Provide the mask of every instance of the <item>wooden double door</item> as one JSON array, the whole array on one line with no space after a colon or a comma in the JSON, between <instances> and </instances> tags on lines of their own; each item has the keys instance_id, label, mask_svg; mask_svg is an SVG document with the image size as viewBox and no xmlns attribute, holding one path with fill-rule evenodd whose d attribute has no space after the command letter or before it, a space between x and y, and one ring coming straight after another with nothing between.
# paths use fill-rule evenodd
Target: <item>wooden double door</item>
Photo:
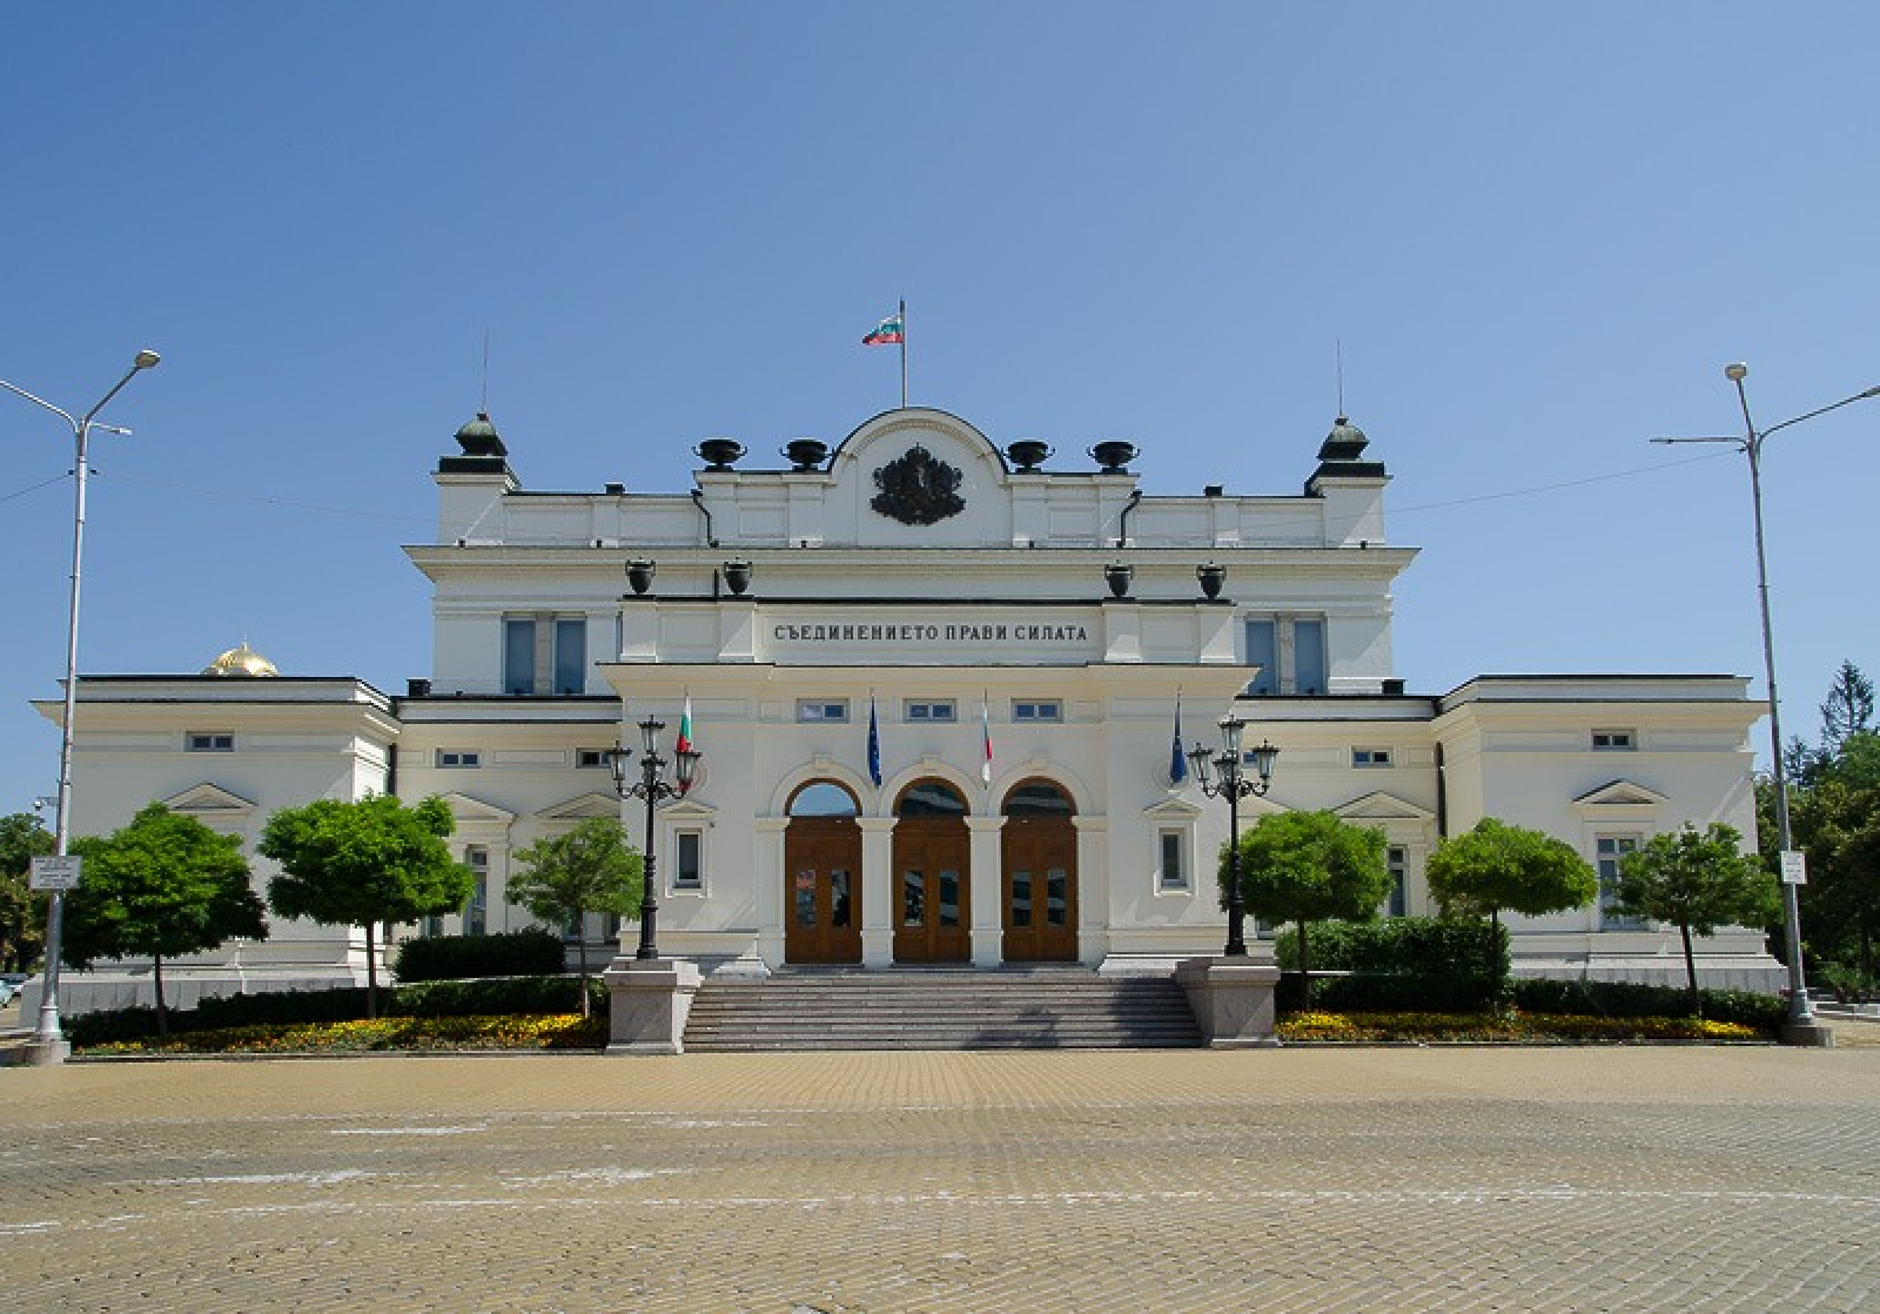
<instances>
[{"instance_id":1,"label":"wooden double door","mask_svg":"<svg viewBox=\"0 0 1880 1314\"><path fill-rule=\"evenodd\" d=\"M970 848L968 831L962 819L949 817L901 817L893 833L893 893L896 901L893 949L896 963L966 962L971 959Z\"/></svg>"},{"instance_id":2,"label":"wooden double door","mask_svg":"<svg viewBox=\"0 0 1880 1314\"><path fill-rule=\"evenodd\" d=\"M861 830L852 817L793 817L785 833L786 908L785 913L785 957L787 962L807 964L857 964L862 961L861 862Z\"/></svg>"},{"instance_id":3,"label":"wooden double door","mask_svg":"<svg viewBox=\"0 0 1880 1314\"><path fill-rule=\"evenodd\" d=\"M1078 958L1076 830L1067 817L1007 817L1001 832L1003 923L1002 956L1006 962L1074 961Z\"/></svg>"}]
</instances>

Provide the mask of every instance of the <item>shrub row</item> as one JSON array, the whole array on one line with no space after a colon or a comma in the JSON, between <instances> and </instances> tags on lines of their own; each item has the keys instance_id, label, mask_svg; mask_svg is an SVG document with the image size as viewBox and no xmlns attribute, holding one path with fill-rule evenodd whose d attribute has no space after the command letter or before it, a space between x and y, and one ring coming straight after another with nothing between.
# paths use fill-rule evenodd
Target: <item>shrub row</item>
<instances>
[{"instance_id":1,"label":"shrub row","mask_svg":"<svg viewBox=\"0 0 1880 1314\"><path fill-rule=\"evenodd\" d=\"M406 939L397 946L391 967L400 983L556 974L563 970L565 949L561 937L539 927L521 931L479 936L444 936Z\"/></svg>"},{"instance_id":2,"label":"shrub row","mask_svg":"<svg viewBox=\"0 0 1880 1314\"><path fill-rule=\"evenodd\" d=\"M1308 924L1309 969L1371 974L1402 974L1432 977L1467 977L1483 975L1491 958L1497 965L1496 974L1505 977L1511 968L1507 927L1478 920L1413 917L1395 917L1363 922L1330 920ZM1278 962L1283 970L1299 970L1296 928L1280 934L1275 941Z\"/></svg>"},{"instance_id":3,"label":"shrub row","mask_svg":"<svg viewBox=\"0 0 1880 1314\"><path fill-rule=\"evenodd\" d=\"M431 1018L488 1015L561 1014L581 1011L579 977L538 975L498 979L423 982L380 989L380 1015ZM363 1019L367 1014L367 991L361 987L326 990L279 992L203 999L195 1009L169 1011L170 1031L189 1032L247 1026L341 1022ZM143 1039L158 1033L155 1008L139 1007L74 1015L64 1021L68 1039L78 1049L109 1042ZM588 983L596 1012L606 1013L606 987L597 979Z\"/></svg>"},{"instance_id":4,"label":"shrub row","mask_svg":"<svg viewBox=\"0 0 1880 1314\"><path fill-rule=\"evenodd\" d=\"M1682 987L1582 980L1521 979L1514 982L1514 1004L1524 1012L1581 1015L1615 1018L1682 1017L1691 1015L1689 991ZM1786 1002L1779 997L1752 991L1708 989L1700 991L1703 1017L1711 1021L1740 1023L1766 1033L1778 1030L1786 1015Z\"/></svg>"}]
</instances>

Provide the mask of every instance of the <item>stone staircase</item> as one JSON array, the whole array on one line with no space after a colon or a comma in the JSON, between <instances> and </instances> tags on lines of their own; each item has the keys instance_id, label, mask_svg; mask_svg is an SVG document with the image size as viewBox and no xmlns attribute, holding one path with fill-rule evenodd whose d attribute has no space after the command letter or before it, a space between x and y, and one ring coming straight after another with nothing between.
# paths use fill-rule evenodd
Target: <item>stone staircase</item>
<instances>
[{"instance_id":1,"label":"stone staircase","mask_svg":"<svg viewBox=\"0 0 1880 1314\"><path fill-rule=\"evenodd\" d=\"M785 969L762 981L706 978L694 1000L683 1040L687 1052L746 1051L1196 1048L1202 1038L1183 990L1169 977L1104 978L1082 967L989 970L897 968L877 971Z\"/></svg>"}]
</instances>

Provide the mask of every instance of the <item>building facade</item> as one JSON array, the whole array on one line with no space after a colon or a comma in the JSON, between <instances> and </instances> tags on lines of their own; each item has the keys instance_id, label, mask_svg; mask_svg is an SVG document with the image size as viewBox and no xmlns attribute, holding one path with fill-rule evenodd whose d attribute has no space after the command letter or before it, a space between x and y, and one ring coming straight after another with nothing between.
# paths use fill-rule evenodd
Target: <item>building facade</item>
<instances>
[{"instance_id":1,"label":"building facade","mask_svg":"<svg viewBox=\"0 0 1880 1314\"><path fill-rule=\"evenodd\" d=\"M1213 872L1229 812L1176 771L1175 746L1216 740L1215 720L1232 709L1281 751L1269 793L1241 805L1243 826L1283 809L1325 809L1385 832L1396 885L1385 913L1432 913L1423 866L1437 842L1491 815L1564 838L1609 877L1622 854L1657 832L1720 820L1753 835L1750 730L1764 710L1739 676L1479 676L1442 695L1408 694L1392 670L1392 585L1416 554L1386 536L1386 469L1342 416L1322 443L1300 494L1145 496L1130 443L1097 443L1082 468L1058 467L1044 443L997 445L958 416L918 407L876 415L838 443L791 442L788 468L745 468L739 443L708 439L689 491L528 492L487 416L466 425L437 467L438 533L407 552L434 587L434 669L395 697L355 680L270 675L240 650L198 677L91 677L80 682L75 826L110 830L154 798L253 841L276 807L379 791L446 798L458 822L452 842L479 877L472 904L422 931L500 932L528 922L503 896L516 850L592 815L622 815L640 843L643 805L617 798L605 754L650 717L674 727L689 709L699 778L655 814L660 951L714 971L760 973L792 965L1083 963L1105 972L1168 971L1177 960L1218 951L1225 931ZM1681 980L1677 931L1621 917L1601 905L1512 924L1518 972ZM358 977L364 938L294 924L173 973L186 991L266 988ZM1756 931L1724 931L1702 943L1707 982L1775 990L1783 978ZM132 970L67 976L73 1009L148 989ZM605 944L619 929L594 920L582 933Z\"/></svg>"}]
</instances>

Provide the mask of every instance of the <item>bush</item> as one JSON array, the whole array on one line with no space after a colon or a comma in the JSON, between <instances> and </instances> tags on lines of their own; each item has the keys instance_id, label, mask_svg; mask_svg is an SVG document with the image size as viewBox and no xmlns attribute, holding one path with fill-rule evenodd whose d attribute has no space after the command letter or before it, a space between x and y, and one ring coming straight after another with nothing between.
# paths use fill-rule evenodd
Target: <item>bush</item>
<instances>
[{"instance_id":1,"label":"bush","mask_svg":"<svg viewBox=\"0 0 1880 1314\"><path fill-rule=\"evenodd\" d=\"M545 1015L580 1012L580 979L573 975L417 983L380 991L381 1015L388 1017L440 1018L488 1015ZM365 1018L367 993L362 987L328 990L281 992L204 999L196 1009L170 1011L169 1031L179 1033L246 1027L346 1022ZM147 1038L157 1033L156 1012L150 1007L79 1014L66 1020L64 1029L75 1049ZM606 1016L607 998L604 984L596 978L588 983L596 1014Z\"/></svg>"},{"instance_id":2,"label":"bush","mask_svg":"<svg viewBox=\"0 0 1880 1314\"><path fill-rule=\"evenodd\" d=\"M1514 1003L1523 1012L1591 1016L1612 1018L1685 1017L1691 1014L1689 991L1685 987L1583 980L1524 979L1514 982ZM1786 1003L1779 997L1752 991L1707 989L1700 991L1704 1018L1714 1021L1739 1023L1766 1033L1778 1030L1786 1015Z\"/></svg>"},{"instance_id":3,"label":"bush","mask_svg":"<svg viewBox=\"0 0 1880 1314\"><path fill-rule=\"evenodd\" d=\"M522 931L482 936L446 936L406 939L399 944L391 967L399 983L494 977L551 975L563 972L565 951L561 937L538 927Z\"/></svg>"},{"instance_id":4,"label":"bush","mask_svg":"<svg viewBox=\"0 0 1880 1314\"><path fill-rule=\"evenodd\" d=\"M1286 932L1275 941L1279 966L1292 973L1282 984L1276 1002L1280 1012L1297 1012L1309 1007L1336 1011L1493 1012L1508 1006L1509 943L1506 928L1478 920L1401 917L1368 922L1324 921L1310 926L1308 950L1313 976L1310 1001L1301 997L1296 936ZM1483 968L1494 946L1500 977L1485 976Z\"/></svg>"}]
</instances>

